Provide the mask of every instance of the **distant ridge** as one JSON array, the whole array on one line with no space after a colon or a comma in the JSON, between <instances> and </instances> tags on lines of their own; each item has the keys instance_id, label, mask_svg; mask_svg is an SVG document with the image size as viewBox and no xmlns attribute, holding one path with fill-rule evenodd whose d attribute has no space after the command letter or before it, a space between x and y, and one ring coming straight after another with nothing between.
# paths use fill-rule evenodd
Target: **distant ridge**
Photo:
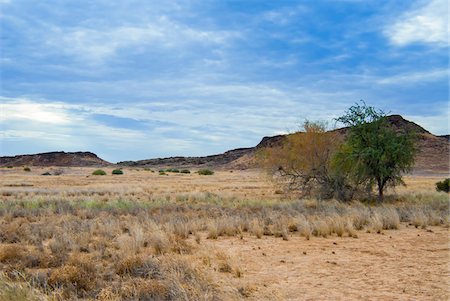
<instances>
[{"instance_id":1,"label":"distant ridge","mask_svg":"<svg viewBox=\"0 0 450 301\"><path fill-rule=\"evenodd\" d=\"M118 166L143 167L200 167L244 169L253 168L257 167L256 161L256 155L259 150L279 146L285 141L287 135L279 135L270 137L263 137L261 141L254 147L233 149L221 154L198 157L186 157L180 156L176 157L160 158L132 161L124 161L116 163ZM399 131L411 131L415 132L419 135L418 144L419 151L416 157L415 168L415 173L437 173L450 174L450 135L435 136L422 127L413 122L406 120L401 115L391 115L386 118L394 128ZM0 166L65 166L69 167L76 166L106 166L112 164L100 158L96 154L89 152L64 152L53 152L30 155L24 155L0 157ZM349 128L341 128L333 130L343 135L347 134ZM288 134L291 135L301 135L302 133Z\"/></svg>"},{"instance_id":2,"label":"distant ridge","mask_svg":"<svg viewBox=\"0 0 450 301\"><path fill-rule=\"evenodd\" d=\"M0 166L57 166L76 167L99 166L104 166L112 164L100 158L96 154L89 152L65 152L61 151L59 152L51 152L35 154L26 155L8 156L0 157Z\"/></svg>"},{"instance_id":3,"label":"distant ridge","mask_svg":"<svg viewBox=\"0 0 450 301\"><path fill-rule=\"evenodd\" d=\"M199 157L175 157L151 159L135 161L130 161L118 162L117 164L121 166L133 166L138 167L149 166L171 166L176 167L191 166L225 168L245 169L257 167L256 160L256 155L257 151L268 147L275 147L281 145L288 135L278 135L270 137L263 137L259 144L254 147L231 150L221 154ZM413 131L419 135L418 144L419 151L416 157L415 172L422 173L450 173L449 152L449 135L435 136L425 129L413 122L406 120L400 115L391 115L387 117L388 122L398 131ZM348 128L341 128L334 130L343 135L347 135Z\"/></svg>"}]
</instances>

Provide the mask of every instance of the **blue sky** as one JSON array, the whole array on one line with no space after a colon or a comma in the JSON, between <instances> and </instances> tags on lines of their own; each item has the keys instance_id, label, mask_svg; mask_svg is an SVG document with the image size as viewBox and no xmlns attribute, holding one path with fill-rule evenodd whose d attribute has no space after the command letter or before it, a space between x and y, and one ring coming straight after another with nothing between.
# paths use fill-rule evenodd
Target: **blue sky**
<instances>
[{"instance_id":1,"label":"blue sky","mask_svg":"<svg viewBox=\"0 0 450 301\"><path fill-rule=\"evenodd\" d=\"M178 155L207 155L222 152L233 148L255 146L262 137L295 130L303 120L329 120L342 114L346 108L361 99L374 106L416 122L436 134L449 134L448 9L446 0L413 1L353 0L295 1L195 1L191 0L177 1L41 1L0 0L1 10L1 156L61 150L68 151L92 151L111 162Z\"/></svg>"}]
</instances>

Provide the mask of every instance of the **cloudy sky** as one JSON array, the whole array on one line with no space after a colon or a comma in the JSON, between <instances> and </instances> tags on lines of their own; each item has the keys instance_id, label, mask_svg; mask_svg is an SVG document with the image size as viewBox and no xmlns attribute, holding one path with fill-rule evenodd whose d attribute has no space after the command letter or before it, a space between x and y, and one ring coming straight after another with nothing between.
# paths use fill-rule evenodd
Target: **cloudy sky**
<instances>
[{"instance_id":1,"label":"cloudy sky","mask_svg":"<svg viewBox=\"0 0 450 301\"><path fill-rule=\"evenodd\" d=\"M106 0L88 1L1 0L1 121L1 155L9 155L53 151L92 151L111 162L178 155L208 155L239 147L255 146L262 137L295 130L303 119L318 120L336 118L350 105L361 99L374 106L394 114L400 114L437 134L449 134L448 82L448 5L446 0L411 1L355 0L291 1L223 0L117 1Z\"/></svg>"}]
</instances>

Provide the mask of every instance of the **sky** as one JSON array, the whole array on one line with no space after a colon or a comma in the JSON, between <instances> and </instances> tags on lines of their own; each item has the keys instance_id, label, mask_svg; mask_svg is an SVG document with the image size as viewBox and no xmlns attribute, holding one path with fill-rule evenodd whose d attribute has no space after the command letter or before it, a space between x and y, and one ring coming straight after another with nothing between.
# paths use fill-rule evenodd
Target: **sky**
<instances>
[{"instance_id":1,"label":"sky","mask_svg":"<svg viewBox=\"0 0 450 301\"><path fill-rule=\"evenodd\" d=\"M180 155L193 156L216 154L235 148L254 146L264 137L297 130L304 120L333 120L360 99L391 114L399 114L436 134L449 134L449 39L448 4L446 0L410 1L396 0L308 0L298 1L214 0L120 1L102 0L92 1L0 0L0 68L1 73L0 106L0 152L2 156L53 151L91 151L111 162Z\"/></svg>"}]
</instances>

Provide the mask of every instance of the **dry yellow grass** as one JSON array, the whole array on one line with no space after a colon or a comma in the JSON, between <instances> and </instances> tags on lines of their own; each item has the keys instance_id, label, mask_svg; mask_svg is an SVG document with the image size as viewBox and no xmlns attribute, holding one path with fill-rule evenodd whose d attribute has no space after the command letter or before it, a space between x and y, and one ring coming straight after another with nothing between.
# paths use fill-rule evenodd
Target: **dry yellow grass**
<instances>
[{"instance_id":1,"label":"dry yellow grass","mask_svg":"<svg viewBox=\"0 0 450 301\"><path fill-rule=\"evenodd\" d=\"M0 267L2 274L0 284L24 289L10 294L35 294L37 299L47 298L51 300L69 299L106 300L140 299L161 300L232 300L247 298L254 300L317 299L322 295L329 299L444 299L448 297L447 284L449 206L447 194L434 192L434 183L441 178L406 177L408 188L399 188L396 195L391 194L384 205L354 202L346 204L333 201L299 200L281 193L257 171L217 171L211 176L171 173L167 176L141 169L124 169L124 175L112 175L109 168L106 176L93 176L91 168L66 168L59 176L41 176L48 168L32 168L30 173L15 169L0 169ZM421 273L420 290L413 273ZM438 272L439 278L424 272L430 269ZM395 286L393 279L402 279L402 284ZM411 261L406 257L398 261L400 254L411 256ZM367 252L374 249L384 256ZM373 266L375 270L368 274L366 270ZM391 271L399 271L393 277Z\"/></svg>"}]
</instances>

